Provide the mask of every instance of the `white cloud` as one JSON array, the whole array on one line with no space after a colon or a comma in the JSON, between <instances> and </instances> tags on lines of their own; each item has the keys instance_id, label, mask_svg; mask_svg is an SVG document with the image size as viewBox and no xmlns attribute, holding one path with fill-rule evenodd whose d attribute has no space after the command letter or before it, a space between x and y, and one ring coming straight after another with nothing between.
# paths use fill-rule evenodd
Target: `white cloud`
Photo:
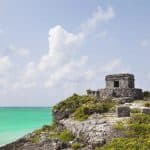
<instances>
[{"instance_id":1,"label":"white cloud","mask_svg":"<svg viewBox=\"0 0 150 150\"><path fill-rule=\"evenodd\" d=\"M84 67L85 67L88 60L88 57L87 56L83 56L79 59L81 60L71 61L69 62L60 68L50 75L49 79L48 80L47 82L46 80L45 86L48 87L52 87L61 82L61 80L66 82L69 81L69 82L75 80L75 82L78 78L82 77L82 76L84 72Z\"/></svg>"},{"instance_id":2,"label":"white cloud","mask_svg":"<svg viewBox=\"0 0 150 150\"><path fill-rule=\"evenodd\" d=\"M33 62L29 62L26 67L26 69L22 77L23 80L31 80L35 79L37 75L35 63Z\"/></svg>"},{"instance_id":3,"label":"white cloud","mask_svg":"<svg viewBox=\"0 0 150 150\"><path fill-rule=\"evenodd\" d=\"M49 34L49 39L48 37L49 43L49 51L47 55L42 56L41 60L39 64L39 66L40 70L44 70L48 68L49 67L54 67L59 66L59 65L68 61L70 61L69 60L71 56L74 52L73 51L77 50L80 44L84 39L84 35L83 33L79 33L75 34L67 31L62 27L59 25L56 26L50 29Z\"/></svg>"},{"instance_id":4,"label":"white cloud","mask_svg":"<svg viewBox=\"0 0 150 150\"><path fill-rule=\"evenodd\" d=\"M10 76L13 67L14 67L9 57L7 56L0 56L0 94L4 93L2 94L7 93L5 92L9 90L8 89L10 85L9 79L11 75Z\"/></svg>"},{"instance_id":5,"label":"white cloud","mask_svg":"<svg viewBox=\"0 0 150 150\"><path fill-rule=\"evenodd\" d=\"M78 55L77 52L81 50L81 45L88 37L91 30L92 30L100 23L106 22L110 20L114 17L114 10L110 7L105 10L98 7L97 11L84 23L82 25L83 29L76 33L71 32L64 29L61 25L57 25L50 29L48 35L49 48L48 53L43 55L38 62L29 62L20 74L16 81L12 84L13 89L22 88L44 87L49 88L55 88L53 87L61 88L61 87L66 89L69 88L72 92L76 88L80 89L85 88L86 84L91 84L92 80L98 78L106 71L111 71L115 68L119 66L119 60L114 61L104 67L102 66L95 66L97 67L90 66L88 60L90 58L84 55ZM12 46L9 48L17 53L20 52L24 54L29 50L23 49L18 49ZM106 36L107 32L103 30L100 34L101 38L102 37Z\"/></svg>"},{"instance_id":6,"label":"white cloud","mask_svg":"<svg viewBox=\"0 0 150 150\"><path fill-rule=\"evenodd\" d=\"M12 64L8 56L1 56L0 59L0 74L3 74L9 71L9 70L12 66Z\"/></svg>"},{"instance_id":7,"label":"white cloud","mask_svg":"<svg viewBox=\"0 0 150 150\"><path fill-rule=\"evenodd\" d=\"M99 5L99 7L97 7L97 9L92 15L86 22L82 24L82 29L83 31L88 33L89 32L93 29L100 23L106 22L112 19L113 17L114 19L115 13L112 7L108 7L106 10L102 9Z\"/></svg>"},{"instance_id":8,"label":"white cloud","mask_svg":"<svg viewBox=\"0 0 150 150\"><path fill-rule=\"evenodd\" d=\"M24 56L29 55L29 50L26 48L16 48L15 46L11 45L8 47L8 51L9 49L10 51L18 54Z\"/></svg>"},{"instance_id":9,"label":"white cloud","mask_svg":"<svg viewBox=\"0 0 150 150\"><path fill-rule=\"evenodd\" d=\"M34 62L29 62L26 66L24 71L21 73L16 82L13 83L12 86L13 89L22 88L28 88L35 87L37 84L37 80L38 82L37 78L38 74L36 73L38 73L36 69L36 66Z\"/></svg>"},{"instance_id":10,"label":"white cloud","mask_svg":"<svg viewBox=\"0 0 150 150\"><path fill-rule=\"evenodd\" d=\"M79 48L80 44L87 38L89 32L93 29L100 23L108 21L114 17L115 16L114 11L111 7L107 8L107 10L104 10L100 7L98 7L96 12L94 12L92 16L84 23L82 24L82 28L80 32L78 33L74 33L66 31L62 26L58 25L50 29L49 34L49 39L48 37L49 43L49 51L47 55L42 56L37 68L41 71L51 69L51 74L48 80L45 84L47 87L51 87L60 82L60 80L68 79L71 80L75 80L80 77L81 79L81 73L83 77L83 73L84 74L84 78L88 80L89 80L95 75L92 70L88 69L86 65L84 63L84 69L81 63L85 57L83 56L77 60L74 60L76 56L76 51L80 49ZM107 33L103 31L100 36L106 36ZM78 73L74 73L77 71L78 69Z\"/></svg>"},{"instance_id":11,"label":"white cloud","mask_svg":"<svg viewBox=\"0 0 150 150\"><path fill-rule=\"evenodd\" d=\"M49 51L47 55L42 56L41 60L38 66L39 69L41 70L45 70L49 68L59 66L69 62L69 59L71 59L75 52L86 37L88 32L94 28L100 23L107 21L108 21L113 18L115 14L113 9L110 7L106 9L108 10L104 10L100 7L98 7L96 12L94 12L92 16L84 23L82 24L82 28L85 28L78 33L72 33L65 30L62 26L58 25L50 29L49 34L49 39L48 37L49 45ZM104 32L100 33L100 36L106 36L106 31L102 31Z\"/></svg>"},{"instance_id":12,"label":"white cloud","mask_svg":"<svg viewBox=\"0 0 150 150\"><path fill-rule=\"evenodd\" d=\"M107 64L102 67L102 70L107 73L112 71L117 68L121 66L121 59L117 59L119 58L115 59L111 62Z\"/></svg>"}]
</instances>

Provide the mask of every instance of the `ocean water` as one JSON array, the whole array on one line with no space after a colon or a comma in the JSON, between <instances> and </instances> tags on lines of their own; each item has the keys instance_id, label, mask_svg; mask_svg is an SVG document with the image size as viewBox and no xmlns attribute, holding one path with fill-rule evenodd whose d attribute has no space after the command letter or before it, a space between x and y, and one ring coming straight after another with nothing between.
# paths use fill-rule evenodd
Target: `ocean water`
<instances>
[{"instance_id":1,"label":"ocean water","mask_svg":"<svg viewBox=\"0 0 150 150\"><path fill-rule=\"evenodd\" d=\"M39 128L43 126L44 125L50 125L52 122L52 109L50 108L43 107L39 108L35 107L31 108L16 107L3 108L1 106L0 111L0 145L3 145L11 142L25 135L30 132L34 131L34 130Z\"/></svg>"}]
</instances>

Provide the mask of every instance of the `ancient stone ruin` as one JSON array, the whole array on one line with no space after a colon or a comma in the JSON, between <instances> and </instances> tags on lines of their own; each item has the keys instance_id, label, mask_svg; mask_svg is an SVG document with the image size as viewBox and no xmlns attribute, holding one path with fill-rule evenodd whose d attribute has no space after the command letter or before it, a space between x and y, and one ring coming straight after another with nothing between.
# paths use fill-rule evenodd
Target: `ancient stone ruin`
<instances>
[{"instance_id":1,"label":"ancient stone ruin","mask_svg":"<svg viewBox=\"0 0 150 150\"><path fill-rule=\"evenodd\" d=\"M135 88L135 84L134 83L135 79L133 74L114 74L112 75L108 75L105 77L106 83L106 88L104 89L100 89L95 91L93 90L87 90L87 94L91 96L93 96L99 99L117 98L123 98L127 100L130 99L143 99L143 94L142 89L139 89Z\"/></svg>"}]
</instances>

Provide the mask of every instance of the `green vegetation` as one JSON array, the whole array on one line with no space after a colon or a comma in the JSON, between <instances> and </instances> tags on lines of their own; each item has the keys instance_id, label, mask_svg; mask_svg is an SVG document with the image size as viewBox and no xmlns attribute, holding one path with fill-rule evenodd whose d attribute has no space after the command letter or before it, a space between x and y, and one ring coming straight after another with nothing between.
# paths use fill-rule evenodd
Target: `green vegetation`
<instances>
[{"instance_id":1,"label":"green vegetation","mask_svg":"<svg viewBox=\"0 0 150 150\"><path fill-rule=\"evenodd\" d=\"M73 134L69 131L65 129L66 130L61 131L57 131L57 129L55 123L50 126L46 125L45 125L40 129L39 129L35 131L34 130L34 135L35 136L31 137L30 141L33 143L38 143L40 138L40 134L44 132L46 137L49 138L54 139L58 139L64 142L68 142L73 140L74 138Z\"/></svg>"},{"instance_id":2,"label":"green vegetation","mask_svg":"<svg viewBox=\"0 0 150 150\"><path fill-rule=\"evenodd\" d=\"M49 132L48 137L52 139L58 139L62 141L63 142L68 142L73 140L74 138L73 134L69 131L65 129L66 130L64 130L60 132L54 131L56 132Z\"/></svg>"},{"instance_id":3,"label":"green vegetation","mask_svg":"<svg viewBox=\"0 0 150 150\"><path fill-rule=\"evenodd\" d=\"M54 110L56 110L60 112L64 113L65 110L70 113L70 116L72 113L73 118L76 120L82 121L87 119L89 116L90 115L94 113L103 113L108 112L113 106L114 108L115 103L110 100L106 100L105 102L101 102L96 100L92 97L85 95L82 96L75 94L74 95L61 102L54 106Z\"/></svg>"},{"instance_id":4,"label":"green vegetation","mask_svg":"<svg viewBox=\"0 0 150 150\"><path fill-rule=\"evenodd\" d=\"M140 109L136 108L132 108L131 111L131 113L140 113L142 111Z\"/></svg>"},{"instance_id":5,"label":"green vegetation","mask_svg":"<svg viewBox=\"0 0 150 150\"><path fill-rule=\"evenodd\" d=\"M146 97L150 98L150 91L144 91L143 93L145 98L148 98Z\"/></svg>"},{"instance_id":6,"label":"green vegetation","mask_svg":"<svg viewBox=\"0 0 150 150\"><path fill-rule=\"evenodd\" d=\"M59 136L59 139L64 142L68 142L73 140L74 138L73 134L69 131L67 130L65 130L61 132Z\"/></svg>"},{"instance_id":7,"label":"green vegetation","mask_svg":"<svg viewBox=\"0 0 150 150\"><path fill-rule=\"evenodd\" d=\"M129 124L150 124L150 115L144 114L136 114L132 116L129 121Z\"/></svg>"},{"instance_id":8,"label":"green vegetation","mask_svg":"<svg viewBox=\"0 0 150 150\"><path fill-rule=\"evenodd\" d=\"M74 113L73 116L75 120L83 121L87 119L88 119L89 115L87 114L88 110L88 107L84 106L80 106Z\"/></svg>"},{"instance_id":9,"label":"green vegetation","mask_svg":"<svg viewBox=\"0 0 150 150\"><path fill-rule=\"evenodd\" d=\"M40 129L35 130L34 132L34 136L31 137L30 140L32 143L38 143L40 138L40 134L43 132L47 135L51 132L53 131L54 134L56 126L54 122L51 126L49 125L45 125Z\"/></svg>"},{"instance_id":10,"label":"green vegetation","mask_svg":"<svg viewBox=\"0 0 150 150\"><path fill-rule=\"evenodd\" d=\"M64 100L56 105L55 105L53 109L56 110L60 110L58 111L62 112L67 109L68 111L69 109L72 114L77 108L83 104L84 104L90 101L94 101L94 99L86 95L82 96L76 94L72 94L74 95L70 97L65 100Z\"/></svg>"},{"instance_id":11,"label":"green vegetation","mask_svg":"<svg viewBox=\"0 0 150 150\"><path fill-rule=\"evenodd\" d=\"M150 102L145 102L144 106L146 107L150 107Z\"/></svg>"},{"instance_id":12,"label":"green vegetation","mask_svg":"<svg viewBox=\"0 0 150 150\"><path fill-rule=\"evenodd\" d=\"M75 144L74 142L71 146L73 150L76 150L80 148L81 146L81 144L77 142Z\"/></svg>"},{"instance_id":13,"label":"green vegetation","mask_svg":"<svg viewBox=\"0 0 150 150\"><path fill-rule=\"evenodd\" d=\"M36 144L37 143L38 143L40 138L38 137L40 136L35 136L31 138L31 142Z\"/></svg>"},{"instance_id":14,"label":"green vegetation","mask_svg":"<svg viewBox=\"0 0 150 150\"><path fill-rule=\"evenodd\" d=\"M86 120L89 116L90 115L94 113L104 113L109 111L111 107L112 108L114 105L114 103L110 101L103 102L99 102L91 101L93 102L88 102L85 104L76 109L76 110L73 114L74 119L77 120L81 121Z\"/></svg>"},{"instance_id":15,"label":"green vegetation","mask_svg":"<svg viewBox=\"0 0 150 150\"><path fill-rule=\"evenodd\" d=\"M116 123L113 127L114 129L119 131L124 129L124 123L120 121Z\"/></svg>"},{"instance_id":16,"label":"green vegetation","mask_svg":"<svg viewBox=\"0 0 150 150\"><path fill-rule=\"evenodd\" d=\"M100 150L146 150L150 149L150 115L142 114L138 113L140 114L134 114L131 118L127 123L120 122L114 126L114 130L115 129L122 132L124 135L124 136L119 138L115 138L110 142L101 148L97 148L97 150L99 149Z\"/></svg>"},{"instance_id":17,"label":"green vegetation","mask_svg":"<svg viewBox=\"0 0 150 150\"><path fill-rule=\"evenodd\" d=\"M116 139L112 140L109 144L104 147L98 150L146 150L150 149L150 140L148 139L139 138L138 140L135 138L114 138Z\"/></svg>"}]
</instances>

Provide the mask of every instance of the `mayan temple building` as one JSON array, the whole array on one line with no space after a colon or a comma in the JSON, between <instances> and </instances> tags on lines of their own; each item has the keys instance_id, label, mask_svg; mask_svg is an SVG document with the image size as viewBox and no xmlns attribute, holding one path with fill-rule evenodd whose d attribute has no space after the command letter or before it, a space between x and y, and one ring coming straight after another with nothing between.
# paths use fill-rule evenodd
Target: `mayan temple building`
<instances>
[{"instance_id":1,"label":"mayan temple building","mask_svg":"<svg viewBox=\"0 0 150 150\"><path fill-rule=\"evenodd\" d=\"M95 90L97 91L91 90L87 90L87 94L91 96L93 96L100 99L115 98L122 98L139 99L143 99L143 94L142 89L135 88L135 79L133 74L114 74L112 75L107 75L105 78L106 83L106 87L103 89Z\"/></svg>"}]
</instances>

